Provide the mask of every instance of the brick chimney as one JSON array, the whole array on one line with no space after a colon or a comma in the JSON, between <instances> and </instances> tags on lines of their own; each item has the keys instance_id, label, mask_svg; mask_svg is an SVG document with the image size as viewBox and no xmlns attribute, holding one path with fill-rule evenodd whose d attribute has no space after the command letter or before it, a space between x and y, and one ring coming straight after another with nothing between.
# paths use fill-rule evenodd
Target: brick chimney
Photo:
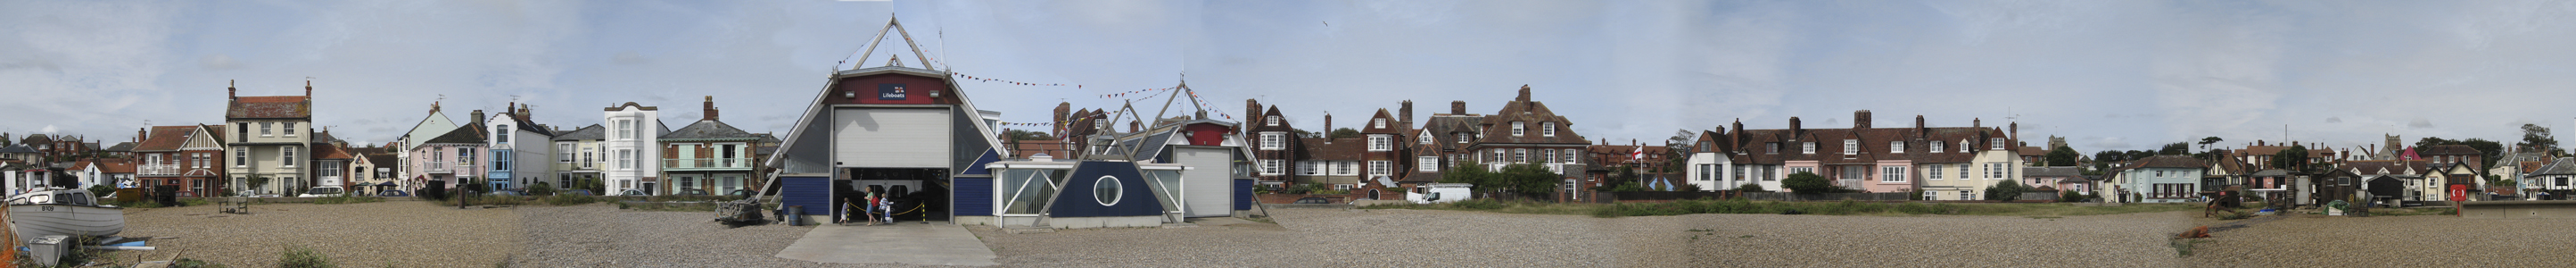
<instances>
[{"instance_id":1,"label":"brick chimney","mask_svg":"<svg viewBox=\"0 0 2576 268\"><path fill-rule=\"evenodd\" d=\"M1870 110L1859 110L1855 112L1854 129L1867 129L1871 128L1871 123L1872 119Z\"/></svg>"},{"instance_id":2,"label":"brick chimney","mask_svg":"<svg viewBox=\"0 0 2576 268\"><path fill-rule=\"evenodd\" d=\"M1258 120L1262 120L1267 117L1263 113L1262 107L1256 99L1246 99L1246 108L1243 113L1247 115L1247 117L1242 119L1247 121Z\"/></svg>"},{"instance_id":3,"label":"brick chimney","mask_svg":"<svg viewBox=\"0 0 2576 268\"><path fill-rule=\"evenodd\" d=\"M309 79L306 86L305 87L305 96L310 97L312 94L312 87L311 82Z\"/></svg>"},{"instance_id":4,"label":"brick chimney","mask_svg":"<svg viewBox=\"0 0 2576 268\"><path fill-rule=\"evenodd\" d=\"M2018 122L2012 122L2008 124L2008 139L2014 141L2018 144L2019 139L2018 138Z\"/></svg>"},{"instance_id":5,"label":"brick chimney","mask_svg":"<svg viewBox=\"0 0 2576 268\"><path fill-rule=\"evenodd\" d=\"M138 128L137 134L134 139L134 142L138 143L145 138L148 134L147 130L151 127Z\"/></svg>"},{"instance_id":6,"label":"brick chimney","mask_svg":"<svg viewBox=\"0 0 2576 268\"><path fill-rule=\"evenodd\" d=\"M521 103L523 104L518 104L519 106L518 110L514 114L517 119L523 121L529 121L533 122L532 117L531 110L528 108L530 104Z\"/></svg>"},{"instance_id":7,"label":"brick chimney","mask_svg":"<svg viewBox=\"0 0 2576 268\"><path fill-rule=\"evenodd\" d=\"M1927 131L1925 124L1925 118L1921 115L1917 115L1914 126L1918 135Z\"/></svg>"},{"instance_id":8,"label":"brick chimney","mask_svg":"<svg viewBox=\"0 0 2576 268\"><path fill-rule=\"evenodd\" d=\"M227 88L228 94L228 98L238 100L237 87L237 80L228 80L228 84Z\"/></svg>"},{"instance_id":9,"label":"brick chimney","mask_svg":"<svg viewBox=\"0 0 2576 268\"><path fill-rule=\"evenodd\" d=\"M1982 129L1982 122L1981 118L1975 118L1973 119L1972 120L1972 128L1975 128Z\"/></svg>"},{"instance_id":10,"label":"brick chimney","mask_svg":"<svg viewBox=\"0 0 2576 268\"><path fill-rule=\"evenodd\" d=\"M479 125L485 123L486 119L485 115L483 110L473 110L470 112L471 124Z\"/></svg>"},{"instance_id":11,"label":"brick chimney","mask_svg":"<svg viewBox=\"0 0 2576 268\"><path fill-rule=\"evenodd\" d=\"M1405 100L1400 103L1398 124L1404 125L1398 129L1410 129L1413 121L1413 102L1409 100Z\"/></svg>"},{"instance_id":12,"label":"brick chimney","mask_svg":"<svg viewBox=\"0 0 2576 268\"><path fill-rule=\"evenodd\" d=\"M1331 144L1333 139L1331 136L1333 131L1332 123L1333 123L1331 114L1327 113L1323 116L1324 122L1324 127L1320 134L1324 138L1320 139L1326 144Z\"/></svg>"},{"instance_id":13,"label":"brick chimney","mask_svg":"<svg viewBox=\"0 0 2576 268\"><path fill-rule=\"evenodd\" d=\"M1060 102L1053 110L1052 123L1059 124L1064 124L1071 110L1069 102ZM1064 126L1058 126L1058 128L1064 128Z\"/></svg>"},{"instance_id":14,"label":"brick chimney","mask_svg":"<svg viewBox=\"0 0 2576 268\"><path fill-rule=\"evenodd\" d=\"M1451 107L1452 108L1451 115L1466 115L1466 103L1462 101L1453 101Z\"/></svg>"},{"instance_id":15,"label":"brick chimney","mask_svg":"<svg viewBox=\"0 0 2576 268\"><path fill-rule=\"evenodd\" d=\"M1517 97L1515 99L1515 103L1525 103L1531 101L1531 95L1530 93L1531 87L1525 84L1519 89Z\"/></svg>"},{"instance_id":16,"label":"brick chimney","mask_svg":"<svg viewBox=\"0 0 2576 268\"><path fill-rule=\"evenodd\" d=\"M711 94L704 98L702 113L703 115L702 120L709 121L719 121L719 111L713 103Z\"/></svg>"},{"instance_id":17,"label":"brick chimney","mask_svg":"<svg viewBox=\"0 0 2576 268\"><path fill-rule=\"evenodd\" d=\"M1789 121L1789 127L1792 135L1791 139L1795 139L1801 134L1803 129L1801 120L1797 117L1791 117Z\"/></svg>"}]
</instances>

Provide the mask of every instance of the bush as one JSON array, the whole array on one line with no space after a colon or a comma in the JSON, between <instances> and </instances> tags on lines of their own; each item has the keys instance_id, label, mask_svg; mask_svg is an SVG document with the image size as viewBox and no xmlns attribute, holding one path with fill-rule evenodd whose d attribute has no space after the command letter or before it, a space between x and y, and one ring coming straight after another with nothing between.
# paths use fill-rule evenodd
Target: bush
<instances>
[{"instance_id":1,"label":"bush","mask_svg":"<svg viewBox=\"0 0 2576 268\"><path fill-rule=\"evenodd\" d=\"M2059 201L2064 202L2079 202L2084 200L2084 196L2082 193L2075 191L2061 191Z\"/></svg>"},{"instance_id":2,"label":"bush","mask_svg":"<svg viewBox=\"0 0 2576 268\"><path fill-rule=\"evenodd\" d=\"M559 206L566 206L588 204L598 202L598 198L590 196L576 195L556 195L543 198L544 202L550 205Z\"/></svg>"},{"instance_id":3,"label":"bush","mask_svg":"<svg viewBox=\"0 0 2576 268\"><path fill-rule=\"evenodd\" d=\"M550 196L556 194L555 188L546 183L537 183L526 188L525 194L532 196Z\"/></svg>"},{"instance_id":4,"label":"bush","mask_svg":"<svg viewBox=\"0 0 2576 268\"><path fill-rule=\"evenodd\" d=\"M2025 185L2021 184L2016 180L2003 180L1990 187L1984 191L1985 200L1998 201L2017 201L2021 193L2032 191L2031 188Z\"/></svg>"},{"instance_id":5,"label":"bush","mask_svg":"<svg viewBox=\"0 0 2576 268\"><path fill-rule=\"evenodd\" d=\"M279 262L279 267L292 268L325 268L334 267L328 258L315 251L310 248L301 246L292 246L283 253Z\"/></svg>"},{"instance_id":6,"label":"bush","mask_svg":"<svg viewBox=\"0 0 2576 268\"><path fill-rule=\"evenodd\" d=\"M1830 193L1836 192L1839 188L1832 185L1832 182L1821 176L1810 172L1801 172L1792 174L1782 181L1783 188L1792 192L1800 194L1807 194Z\"/></svg>"},{"instance_id":7,"label":"bush","mask_svg":"<svg viewBox=\"0 0 2576 268\"><path fill-rule=\"evenodd\" d=\"M1455 202L1451 202L1450 205L1459 208L1485 210L1500 209L1509 205L1501 201L1494 199L1471 199Z\"/></svg>"},{"instance_id":8,"label":"bush","mask_svg":"<svg viewBox=\"0 0 2576 268\"><path fill-rule=\"evenodd\" d=\"M1748 183L1739 186L1736 190L1743 192L1769 192L1764 188L1760 184Z\"/></svg>"}]
</instances>

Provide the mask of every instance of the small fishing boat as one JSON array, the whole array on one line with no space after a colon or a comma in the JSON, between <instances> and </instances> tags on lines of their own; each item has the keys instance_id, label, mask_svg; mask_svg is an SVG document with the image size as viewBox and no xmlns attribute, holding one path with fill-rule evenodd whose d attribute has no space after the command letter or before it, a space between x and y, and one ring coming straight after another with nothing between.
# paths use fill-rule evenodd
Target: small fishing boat
<instances>
[{"instance_id":1,"label":"small fishing boat","mask_svg":"<svg viewBox=\"0 0 2576 268\"><path fill-rule=\"evenodd\" d=\"M7 199L10 224L21 242L48 235L85 236L108 236L121 233L126 226L121 207L99 203L89 191L81 189L42 189L33 192L12 196Z\"/></svg>"}]
</instances>

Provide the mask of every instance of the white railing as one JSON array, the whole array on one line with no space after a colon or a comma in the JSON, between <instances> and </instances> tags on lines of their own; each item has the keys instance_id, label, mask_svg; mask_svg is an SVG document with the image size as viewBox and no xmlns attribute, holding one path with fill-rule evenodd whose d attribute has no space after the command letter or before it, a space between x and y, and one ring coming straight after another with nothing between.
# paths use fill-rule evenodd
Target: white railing
<instances>
[{"instance_id":1,"label":"white railing","mask_svg":"<svg viewBox=\"0 0 2576 268\"><path fill-rule=\"evenodd\" d=\"M698 159L694 158L684 159L674 158L676 159L665 159L664 168L682 169L691 168L750 168L751 159L743 158L710 158Z\"/></svg>"},{"instance_id":2,"label":"white railing","mask_svg":"<svg viewBox=\"0 0 2576 268\"><path fill-rule=\"evenodd\" d=\"M137 170L137 175L142 176L175 176L181 174L181 169L179 165L171 164L148 164L139 166Z\"/></svg>"},{"instance_id":3,"label":"white railing","mask_svg":"<svg viewBox=\"0 0 2576 268\"><path fill-rule=\"evenodd\" d=\"M427 173L453 173L453 168L450 162L423 162L423 170Z\"/></svg>"}]
</instances>

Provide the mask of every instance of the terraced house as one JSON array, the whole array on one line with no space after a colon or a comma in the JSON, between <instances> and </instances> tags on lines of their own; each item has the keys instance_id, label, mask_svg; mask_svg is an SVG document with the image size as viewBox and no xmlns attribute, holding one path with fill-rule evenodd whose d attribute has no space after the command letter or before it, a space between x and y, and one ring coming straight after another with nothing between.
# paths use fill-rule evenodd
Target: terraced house
<instances>
[{"instance_id":1,"label":"terraced house","mask_svg":"<svg viewBox=\"0 0 2576 268\"><path fill-rule=\"evenodd\" d=\"M605 165L604 148L605 126L593 124L566 132L553 138L555 162L552 164L555 178L550 183L561 188L582 185L591 182L603 182L601 170ZM593 193L597 194L614 194L612 193Z\"/></svg>"},{"instance_id":2,"label":"terraced house","mask_svg":"<svg viewBox=\"0 0 2576 268\"><path fill-rule=\"evenodd\" d=\"M462 183L488 177L480 164L482 157L488 157L485 127L481 121L483 113L479 110L471 112L472 122L443 133L420 140L409 149L406 167L414 175L404 180L414 193L434 182L448 189L455 189Z\"/></svg>"},{"instance_id":3,"label":"terraced house","mask_svg":"<svg viewBox=\"0 0 2576 268\"><path fill-rule=\"evenodd\" d=\"M226 123L230 131L225 151L232 165L226 173L232 178L230 189L244 189L246 193L263 195L288 193L290 189L303 189L311 186L306 180L311 178L309 159L311 142L309 138L312 119L311 85L309 81L302 96L238 96L238 88L228 87L229 103L226 114Z\"/></svg>"},{"instance_id":4,"label":"terraced house","mask_svg":"<svg viewBox=\"0 0 2576 268\"><path fill-rule=\"evenodd\" d=\"M529 109L523 104L513 103L517 111L508 111L513 107L505 106L504 111L483 119L492 123L486 146L492 153L487 167L491 180L487 181L495 189L509 189L522 188L548 179L554 175L548 160L554 134L551 130L531 120Z\"/></svg>"},{"instance_id":5,"label":"terraced house","mask_svg":"<svg viewBox=\"0 0 2576 268\"><path fill-rule=\"evenodd\" d=\"M1811 173L1822 176L1843 188L1871 192L1903 192L1921 190L1927 200L1983 200L1983 191L1996 183L2020 179L2023 165L2016 139L2008 130L1983 127L1981 119L1972 119L1970 127L1931 127L1918 115L1912 127L1874 128L1869 110L1855 111L1852 129L1807 129L1799 118L1790 117L1788 129L1744 129L1741 122L1733 123L1734 132L1726 132L1726 127L1704 135L1721 145L1706 146L1721 153L1694 153L1693 157L1729 157L1725 160L1687 160L1697 166L1685 170L1695 179L1713 172L1719 184L1705 189L1732 189L1748 184L1761 186L1767 190L1781 190L1780 181L1792 174Z\"/></svg>"},{"instance_id":6,"label":"terraced house","mask_svg":"<svg viewBox=\"0 0 2576 268\"><path fill-rule=\"evenodd\" d=\"M662 192L671 193L688 193L684 190L702 190L709 194L726 194L751 187L758 181L755 172L754 147L762 136L744 131L719 121L719 114L711 96L707 96L703 105L702 119L658 137L662 153L661 176L671 181Z\"/></svg>"}]
</instances>

